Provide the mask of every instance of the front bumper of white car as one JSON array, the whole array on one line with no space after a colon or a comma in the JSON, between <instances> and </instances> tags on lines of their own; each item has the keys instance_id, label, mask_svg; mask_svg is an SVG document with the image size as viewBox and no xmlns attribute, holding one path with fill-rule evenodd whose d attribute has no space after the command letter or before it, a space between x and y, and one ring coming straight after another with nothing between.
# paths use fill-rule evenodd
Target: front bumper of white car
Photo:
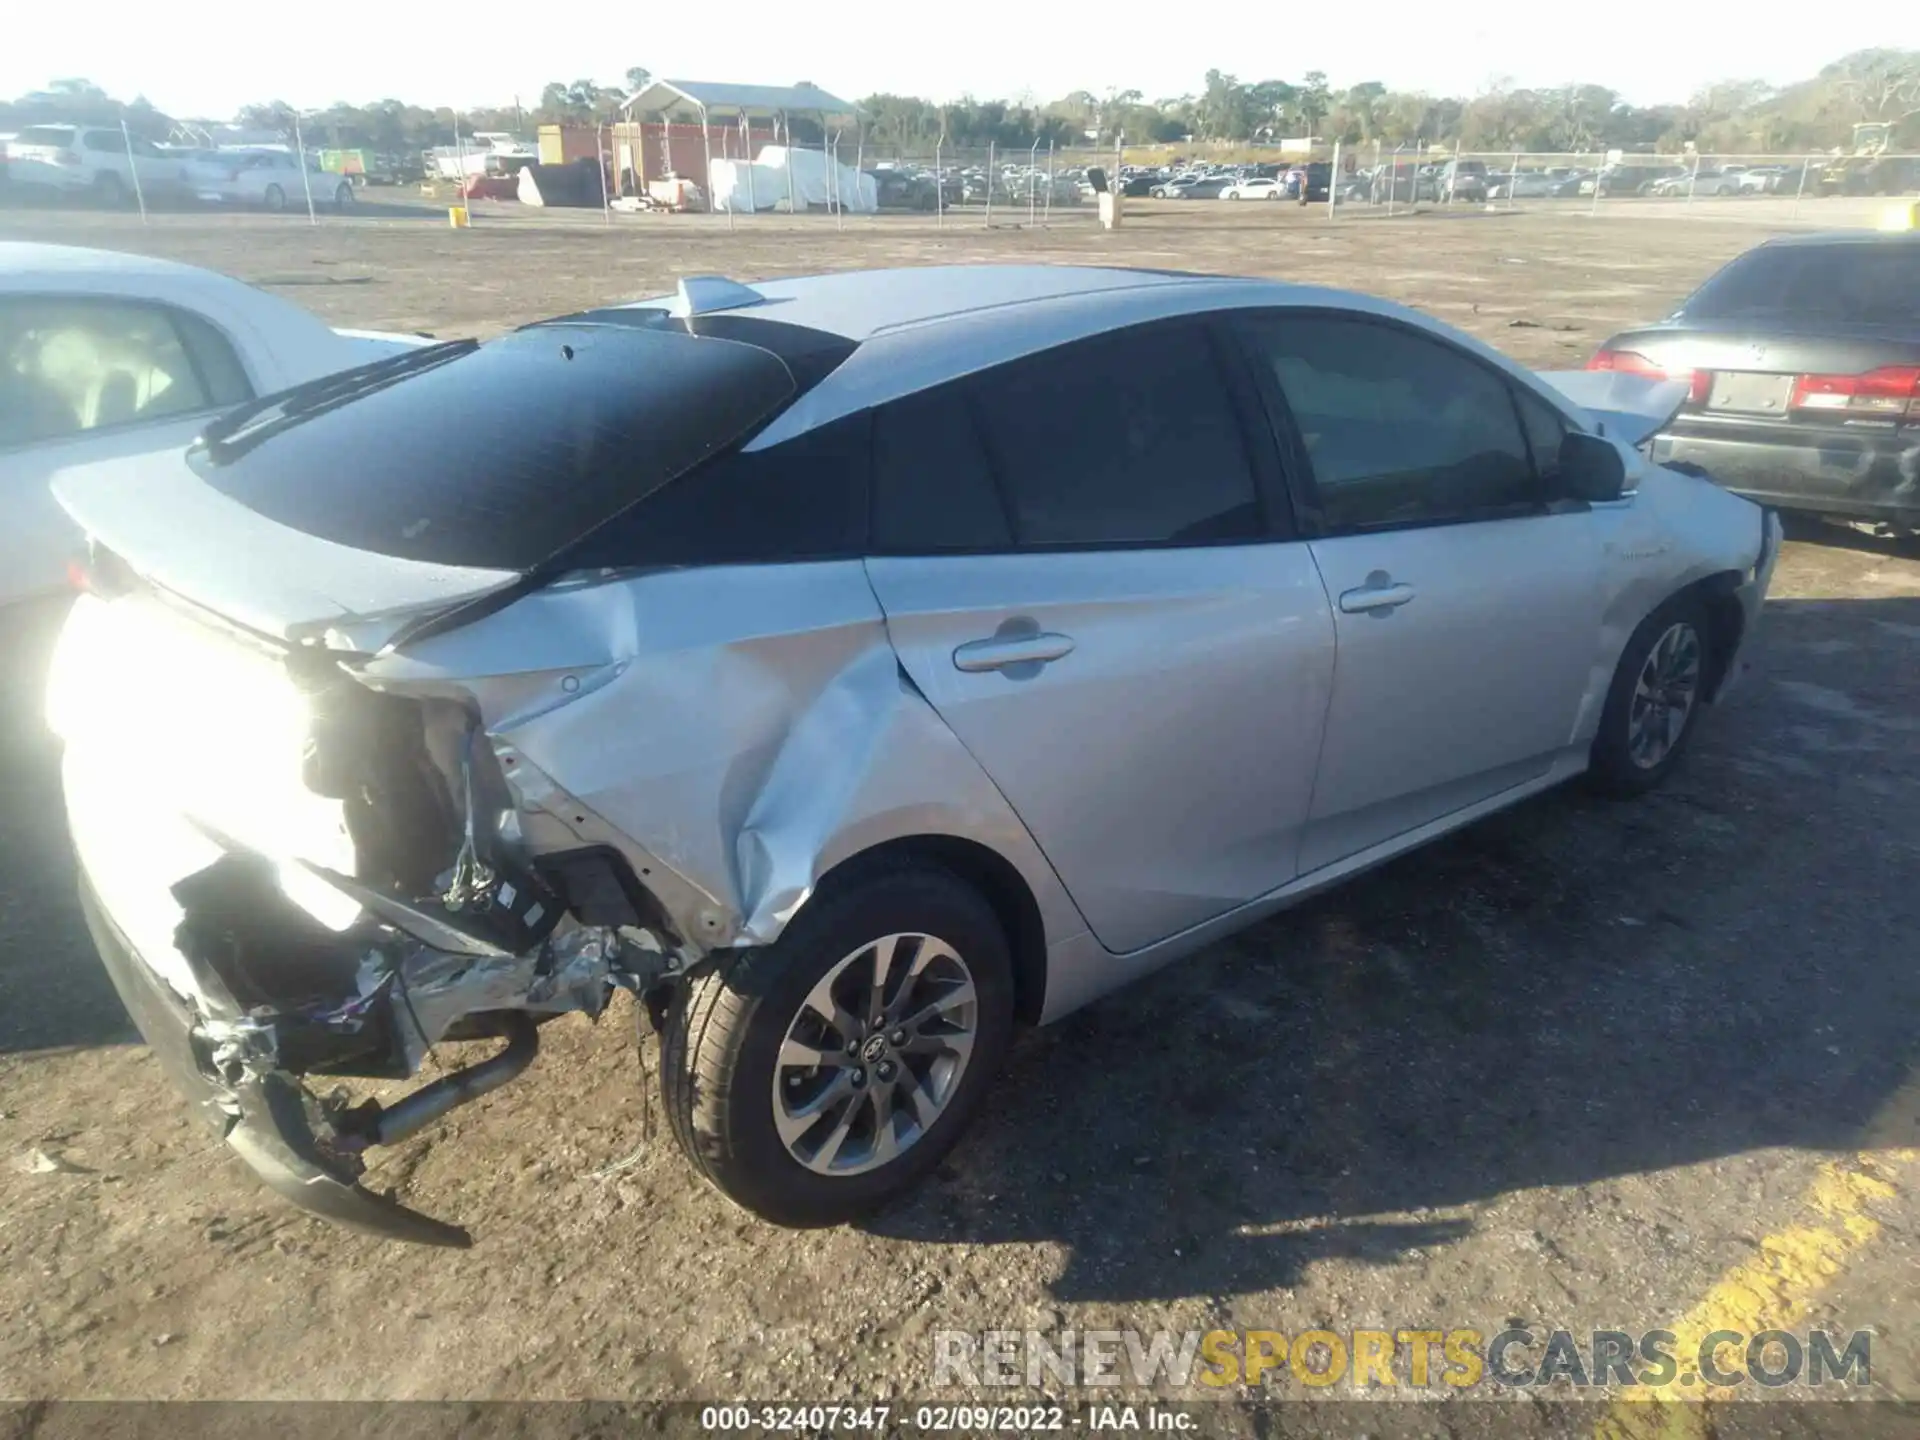
<instances>
[{"instance_id":1,"label":"front bumper of white car","mask_svg":"<svg viewBox=\"0 0 1920 1440\"><path fill-rule=\"evenodd\" d=\"M1735 592L1742 611L1741 642L1724 667L1714 698L1716 702L1725 698L1747 668L1752 639L1760 623L1762 610L1783 545L1784 532L1779 513L1771 509L1762 509L1762 539L1759 553L1748 575Z\"/></svg>"}]
</instances>

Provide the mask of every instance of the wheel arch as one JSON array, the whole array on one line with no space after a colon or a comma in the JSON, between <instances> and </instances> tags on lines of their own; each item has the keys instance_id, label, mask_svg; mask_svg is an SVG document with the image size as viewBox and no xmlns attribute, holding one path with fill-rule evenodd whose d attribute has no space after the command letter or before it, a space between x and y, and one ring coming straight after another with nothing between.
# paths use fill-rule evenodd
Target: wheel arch
<instances>
[{"instance_id":1,"label":"wheel arch","mask_svg":"<svg viewBox=\"0 0 1920 1440\"><path fill-rule=\"evenodd\" d=\"M1039 903L1015 864L980 842L955 835L927 833L892 838L840 860L821 876L808 903L822 895L889 870L915 865L931 865L949 871L976 890L992 908L1007 939L1014 970L1016 1018L1023 1024L1036 1024L1044 1007L1047 975L1047 934Z\"/></svg>"},{"instance_id":2,"label":"wheel arch","mask_svg":"<svg viewBox=\"0 0 1920 1440\"><path fill-rule=\"evenodd\" d=\"M1740 647L1746 621L1745 612L1739 600L1738 591L1745 578L1738 570L1724 570L1700 578L1683 587L1668 599L1693 598L1701 603L1709 623L1709 666L1705 695L1709 703L1716 700L1727 679L1731 660Z\"/></svg>"}]
</instances>

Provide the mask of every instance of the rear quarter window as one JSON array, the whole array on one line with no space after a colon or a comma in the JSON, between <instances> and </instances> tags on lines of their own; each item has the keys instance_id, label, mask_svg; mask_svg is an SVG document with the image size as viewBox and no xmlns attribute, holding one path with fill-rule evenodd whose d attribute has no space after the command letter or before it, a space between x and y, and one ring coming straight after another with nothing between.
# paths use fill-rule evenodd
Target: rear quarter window
<instances>
[{"instance_id":1,"label":"rear quarter window","mask_svg":"<svg viewBox=\"0 0 1920 1440\"><path fill-rule=\"evenodd\" d=\"M860 554L866 545L871 412L862 411L774 446L727 451L658 489L598 532L567 557L569 567L581 570L787 562L842 558Z\"/></svg>"}]
</instances>

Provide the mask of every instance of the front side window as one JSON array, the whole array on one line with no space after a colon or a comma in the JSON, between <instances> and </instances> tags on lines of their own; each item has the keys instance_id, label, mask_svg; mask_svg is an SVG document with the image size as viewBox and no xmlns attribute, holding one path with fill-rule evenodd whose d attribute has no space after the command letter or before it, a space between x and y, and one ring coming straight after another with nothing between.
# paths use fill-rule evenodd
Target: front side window
<instances>
[{"instance_id":1,"label":"front side window","mask_svg":"<svg viewBox=\"0 0 1920 1440\"><path fill-rule=\"evenodd\" d=\"M1198 323L1139 326L1042 352L987 372L972 388L971 401L1001 487L1015 542L1022 547L1110 544L1197 544L1263 537L1264 525L1242 426L1208 335Z\"/></svg>"},{"instance_id":2,"label":"front side window","mask_svg":"<svg viewBox=\"0 0 1920 1440\"><path fill-rule=\"evenodd\" d=\"M1305 451L1322 523L1330 531L1353 531L1496 517L1534 510L1542 496L1509 383L1494 370L1442 343L1400 325L1316 314L1251 316L1243 325L1256 360L1270 372L1288 407Z\"/></svg>"},{"instance_id":3,"label":"front side window","mask_svg":"<svg viewBox=\"0 0 1920 1440\"><path fill-rule=\"evenodd\" d=\"M164 307L125 301L61 297L23 297L0 300L0 449L116 426L160 421L243 400L249 392L243 369L224 339L206 323Z\"/></svg>"},{"instance_id":4,"label":"front side window","mask_svg":"<svg viewBox=\"0 0 1920 1440\"><path fill-rule=\"evenodd\" d=\"M1560 452L1569 428L1559 412L1536 395L1516 386L1513 391L1535 468L1551 493L1553 481L1560 475Z\"/></svg>"}]
</instances>

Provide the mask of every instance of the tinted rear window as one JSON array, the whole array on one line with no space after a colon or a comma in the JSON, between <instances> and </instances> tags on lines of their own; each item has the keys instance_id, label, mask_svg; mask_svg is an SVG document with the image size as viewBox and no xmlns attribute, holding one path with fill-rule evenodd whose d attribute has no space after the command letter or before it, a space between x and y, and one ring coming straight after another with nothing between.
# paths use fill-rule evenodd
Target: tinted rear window
<instances>
[{"instance_id":1,"label":"tinted rear window","mask_svg":"<svg viewBox=\"0 0 1920 1440\"><path fill-rule=\"evenodd\" d=\"M67 147L71 145L75 137L75 131L69 127L50 126L46 127L30 127L17 134L14 143L23 145Z\"/></svg>"},{"instance_id":2,"label":"tinted rear window","mask_svg":"<svg viewBox=\"0 0 1920 1440\"><path fill-rule=\"evenodd\" d=\"M1726 320L1772 318L1851 324L1902 325L1920 324L1920 243L1906 242L1767 246L1748 252L1721 270L1687 301L1681 314L1691 320Z\"/></svg>"},{"instance_id":3,"label":"tinted rear window","mask_svg":"<svg viewBox=\"0 0 1920 1440\"><path fill-rule=\"evenodd\" d=\"M790 401L796 385L785 363L763 349L730 341L616 326L547 324L519 331L477 347L439 346L328 378L244 408L189 452L189 462L213 488L281 524L357 549L436 563L523 570L536 565L754 429Z\"/></svg>"}]
</instances>

